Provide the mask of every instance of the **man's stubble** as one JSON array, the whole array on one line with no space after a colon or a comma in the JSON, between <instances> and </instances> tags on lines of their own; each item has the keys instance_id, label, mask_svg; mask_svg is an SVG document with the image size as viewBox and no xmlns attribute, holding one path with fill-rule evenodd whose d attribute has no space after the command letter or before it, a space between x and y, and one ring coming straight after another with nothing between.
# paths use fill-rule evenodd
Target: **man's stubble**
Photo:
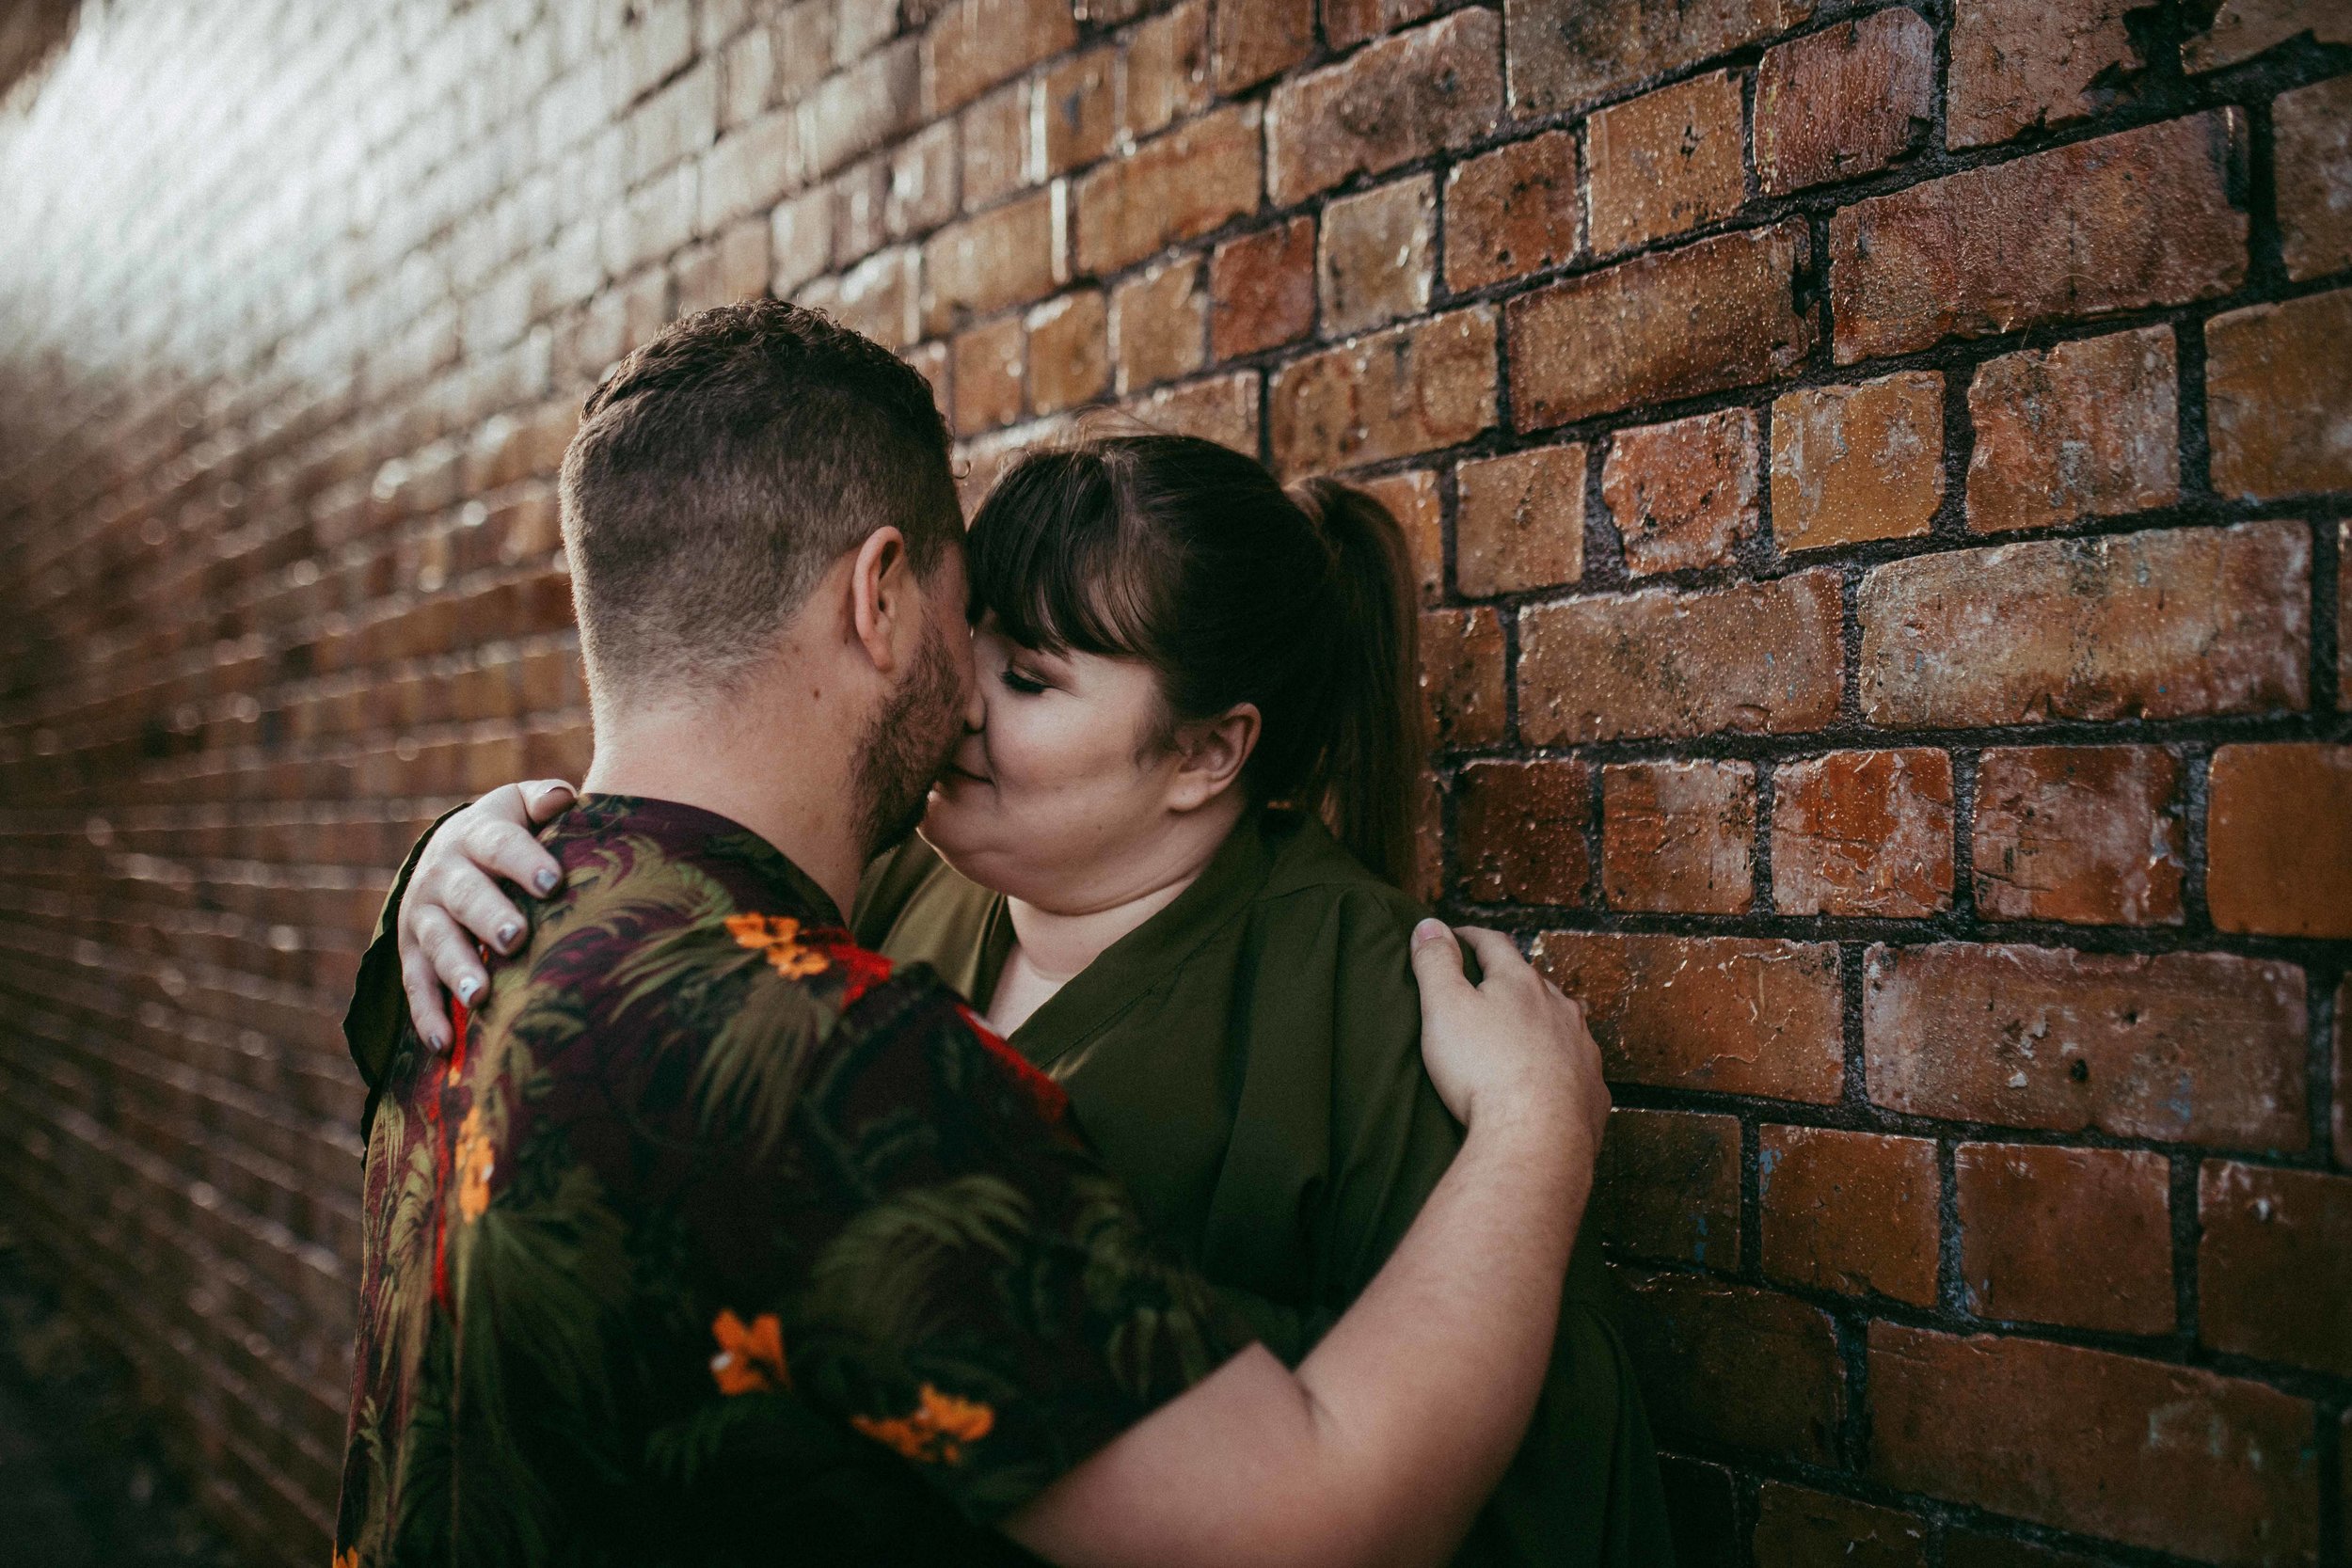
<instances>
[{"instance_id":1,"label":"man's stubble","mask_svg":"<svg viewBox=\"0 0 2352 1568\"><path fill-rule=\"evenodd\" d=\"M861 804L861 847L867 863L907 839L923 818L930 788L961 736L964 703L954 659L938 621L930 621L914 668L895 694L877 712L859 743L852 780Z\"/></svg>"}]
</instances>

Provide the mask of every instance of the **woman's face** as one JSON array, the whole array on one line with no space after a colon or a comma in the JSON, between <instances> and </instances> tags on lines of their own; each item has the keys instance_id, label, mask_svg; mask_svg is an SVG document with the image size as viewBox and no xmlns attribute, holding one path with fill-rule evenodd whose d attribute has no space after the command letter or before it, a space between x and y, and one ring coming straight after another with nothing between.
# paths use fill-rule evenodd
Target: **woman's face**
<instances>
[{"instance_id":1,"label":"woman's face","mask_svg":"<svg viewBox=\"0 0 2352 1568\"><path fill-rule=\"evenodd\" d=\"M930 796L922 833L958 871L987 887L1056 913L1088 913L1150 892L1180 847L1170 843L1171 816L1194 816L1182 751L1164 742L1164 710L1157 675L1142 661L1073 652L1050 654L1020 647L1002 635L991 615L974 630L975 662L986 716L983 730L966 734Z\"/></svg>"}]
</instances>

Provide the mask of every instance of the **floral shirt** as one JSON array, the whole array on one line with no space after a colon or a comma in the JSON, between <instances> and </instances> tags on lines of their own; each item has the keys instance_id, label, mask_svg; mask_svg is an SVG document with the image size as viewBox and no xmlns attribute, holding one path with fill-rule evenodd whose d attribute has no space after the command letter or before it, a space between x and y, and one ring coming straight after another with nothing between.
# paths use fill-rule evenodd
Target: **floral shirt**
<instances>
[{"instance_id":1,"label":"floral shirt","mask_svg":"<svg viewBox=\"0 0 2352 1568\"><path fill-rule=\"evenodd\" d=\"M727 819L675 803L605 795L587 799L543 835L569 879L548 901L530 903L532 931L437 1058L404 1030L386 1059L360 1061L370 1085L359 1322L335 1568L406 1564L982 1561L1021 1556L988 1526L1207 1371L1247 1338L1198 1277L1146 1238L1130 1199L1067 1119L1062 1091L1007 1048L923 965L901 970L852 944L826 896L771 846Z\"/></svg>"}]
</instances>

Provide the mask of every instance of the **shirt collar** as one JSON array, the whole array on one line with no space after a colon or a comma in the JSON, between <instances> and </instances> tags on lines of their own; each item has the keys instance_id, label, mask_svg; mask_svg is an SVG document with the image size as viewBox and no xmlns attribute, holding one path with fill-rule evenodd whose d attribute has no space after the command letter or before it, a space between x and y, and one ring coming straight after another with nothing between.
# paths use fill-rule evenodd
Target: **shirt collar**
<instances>
[{"instance_id":1,"label":"shirt collar","mask_svg":"<svg viewBox=\"0 0 2352 1568\"><path fill-rule=\"evenodd\" d=\"M763 837L723 815L686 803L639 796L598 793L585 795L545 832L542 838L550 851L568 863L565 847L625 836L652 843L664 856L696 864L723 881L742 904L776 913L794 913L817 926L843 926L838 907L815 880Z\"/></svg>"}]
</instances>

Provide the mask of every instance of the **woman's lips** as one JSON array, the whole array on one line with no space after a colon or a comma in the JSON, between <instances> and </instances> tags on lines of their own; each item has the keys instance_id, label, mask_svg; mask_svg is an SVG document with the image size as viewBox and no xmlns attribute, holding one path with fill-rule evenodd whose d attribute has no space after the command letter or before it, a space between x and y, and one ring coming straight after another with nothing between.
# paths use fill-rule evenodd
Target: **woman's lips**
<instances>
[{"instance_id":1,"label":"woman's lips","mask_svg":"<svg viewBox=\"0 0 2352 1568\"><path fill-rule=\"evenodd\" d=\"M951 761L943 768L942 783L961 780L985 784L991 782L987 777L970 770Z\"/></svg>"}]
</instances>

